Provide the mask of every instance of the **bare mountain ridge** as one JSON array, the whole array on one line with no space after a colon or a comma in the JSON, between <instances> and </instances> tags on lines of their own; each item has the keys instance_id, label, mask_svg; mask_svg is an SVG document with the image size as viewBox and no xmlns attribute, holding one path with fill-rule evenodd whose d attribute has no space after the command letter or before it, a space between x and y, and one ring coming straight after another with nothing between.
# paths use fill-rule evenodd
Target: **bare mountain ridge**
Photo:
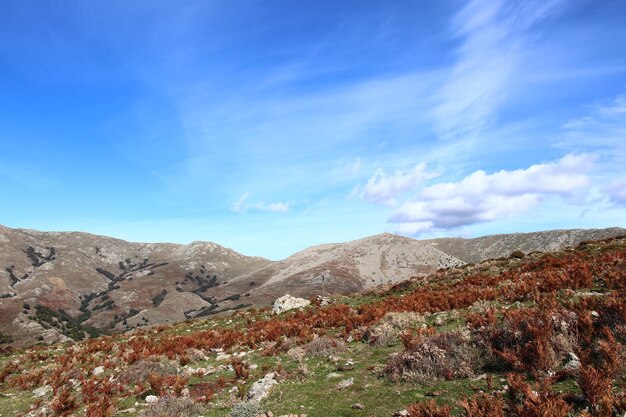
<instances>
[{"instance_id":1,"label":"bare mountain ridge","mask_svg":"<svg viewBox=\"0 0 626 417\"><path fill-rule=\"evenodd\" d=\"M270 260L245 256L216 244L207 242L194 242L188 245L152 243L133 243L106 237L74 232L41 232L0 227L0 311L0 331L31 343L43 336L47 340L63 339L62 335L75 334L83 328L93 327L101 331L119 331L147 324L180 321L197 311L219 305L210 293L211 289L234 277L268 264ZM79 322L74 326L57 313L62 309L69 317ZM53 312L41 309L35 309L37 305L45 306Z\"/></svg>"},{"instance_id":2,"label":"bare mountain ridge","mask_svg":"<svg viewBox=\"0 0 626 417\"><path fill-rule=\"evenodd\" d=\"M323 293L353 293L378 285L398 282L414 276L425 275L443 267L452 267L484 258L506 256L518 248L526 251L549 250L576 244L580 241L626 234L624 229L550 231L527 234L499 235L473 239L438 239L422 241L390 234L382 234L346 243L328 244L311 247L278 262L243 255L211 242L196 242L186 245L166 243L136 243L79 232L39 232L34 230L12 229L0 226L0 332L11 336L21 344L32 344L39 340L52 341L86 336L86 332L118 332L141 326L178 321L254 305L265 305L285 293L307 297Z\"/></svg>"},{"instance_id":3,"label":"bare mountain ridge","mask_svg":"<svg viewBox=\"0 0 626 417\"><path fill-rule=\"evenodd\" d=\"M467 263L477 263L483 260L507 256L516 250L528 253L535 251L547 252L556 251L565 247L576 246L582 241L589 240L600 240L617 236L626 235L626 229L614 227L602 229L565 229L534 232L490 235L476 238L446 238L423 240L423 242L431 244L438 249Z\"/></svg>"},{"instance_id":4,"label":"bare mountain ridge","mask_svg":"<svg viewBox=\"0 0 626 417\"><path fill-rule=\"evenodd\" d=\"M287 292L291 294L305 297L325 292L330 293L353 293L378 285L399 282L414 276L429 274L440 268L460 266L463 262L429 245L417 240L386 233L345 243L327 244L310 247L285 259L239 277L231 282L233 285L242 281L254 282L260 285L253 297L263 300L268 300L278 294Z\"/></svg>"}]
</instances>

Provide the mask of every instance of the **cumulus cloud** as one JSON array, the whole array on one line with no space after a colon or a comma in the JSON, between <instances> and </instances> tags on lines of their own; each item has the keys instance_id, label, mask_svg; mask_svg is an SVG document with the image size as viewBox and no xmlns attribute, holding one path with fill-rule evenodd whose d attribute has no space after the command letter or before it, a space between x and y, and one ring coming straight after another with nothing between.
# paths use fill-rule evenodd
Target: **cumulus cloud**
<instances>
[{"instance_id":1,"label":"cumulus cloud","mask_svg":"<svg viewBox=\"0 0 626 417\"><path fill-rule=\"evenodd\" d=\"M436 177L440 174L426 170L426 164L423 162L408 170L397 170L391 174L387 174L383 169L378 169L365 185L357 189L357 194L364 200L375 204L389 206L394 206L398 203L396 198L400 195L415 189L424 182Z\"/></svg>"},{"instance_id":2,"label":"cumulus cloud","mask_svg":"<svg viewBox=\"0 0 626 417\"><path fill-rule=\"evenodd\" d=\"M504 170L489 174L483 171L476 171L458 182L437 184L426 187L419 193L419 199L402 204L390 219L390 223L394 223L397 231L406 234L418 234L437 229L447 229L511 217L527 211L536 206L549 196L559 196L572 201L578 200L589 188L591 183L587 173L591 168L596 158L590 154L569 154L558 160L548 163L534 165L529 168L509 171Z\"/></svg>"},{"instance_id":3,"label":"cumulus cloud","mask_svg":"<svg viewBox=\"0 0 626 417\"><path fill-rule=\"evenodd\" d=\"M608 186L604 188L605 193L608 195L611 202L617 205L626 207L626 179L612 181Z\"/></svg>"},{"instance_id":4,"label":"cumulus cloud","mask_svg":"<svg viewBox=\"0 0 626 417\"><path fill-rule=\"evenodd\" d=\"M249 192L245 192L240 198L231 205L231 211L236 212L234 213L244 214L250 211L259 211L277 213L284 213L290 211L290 204L286 202L274 202L270 203L260 202L251 203L247 202L249 196Z\"/></svg>"}]
</instances>

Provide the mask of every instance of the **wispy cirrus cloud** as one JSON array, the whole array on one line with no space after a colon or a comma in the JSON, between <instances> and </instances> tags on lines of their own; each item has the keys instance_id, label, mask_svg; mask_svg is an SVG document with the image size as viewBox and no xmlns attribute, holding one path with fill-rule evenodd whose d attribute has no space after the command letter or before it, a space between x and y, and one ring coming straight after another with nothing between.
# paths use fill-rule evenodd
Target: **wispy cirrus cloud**
<instances>
[{"instance_id":1,"label":"wispy cirrus cloud","mask_svg":"<svg viewBox=\"0 0 626 417\"><path fill-rule=\"evenodd\" d=\"M432 112L432 117L440 137L448 140L470 138L493 122L497 111L509 92L511 84L515 82L514 76L525 56L525 49L530 48L533 38L531 31L535 25L555 14L561 9L562 0L511 2L503 0L472 0L454 16L451 27L454 38L460 40L460 44L456 51L457 58L441 88L434 95L435 108Z\"/></svg>"},{"instance_id":2,"label":"wispy cirrus cloud","mask_svg":"<svg viewBox=\"0 0 626 417\"><path fill-rule=\"evenodd\" d=\"M262 201L256 202L248 202L249 192L245 192L240 198L231 205L231 211L240 214L244 214L250 211L257 211L275 213L285 213L290 211L290 203L286 202L276 202L266 203Z\"/></svg>"},{"instance_id":3,"label":"wispy cirrus cloud","mask_svg":"<svg viewBox=\"0 0 626 417\"><path fill-rule=\"evenodd\" d=\"M582 147L598 149L611 152L606 157L619 158L626 158L626 96L618 95L610 101L593 105L589 113L581 117L573 119L564 124L565 135L555 143L557 147Z\"/></svg>"},{"instance_id":4,"label":"wispy cirrus cloud","mask_svg":"<svg viewBox=\"0 0 626 417\"><path fill-rule=\"evenodd\" d=\"M597 158L593 154L569 154L560 159L547 163L533 165L525 169L511 170L503 170L490 174L483 171L476 171L457 182L435 184L424 188L416 200L402 204L389 220L399 232L410 234L418 234L439 229L449 229L502 219L521 214L535 207L548 197L557 196L574 201L579 200L592 185L588 174Z\"/></svg>"}]
</instances>

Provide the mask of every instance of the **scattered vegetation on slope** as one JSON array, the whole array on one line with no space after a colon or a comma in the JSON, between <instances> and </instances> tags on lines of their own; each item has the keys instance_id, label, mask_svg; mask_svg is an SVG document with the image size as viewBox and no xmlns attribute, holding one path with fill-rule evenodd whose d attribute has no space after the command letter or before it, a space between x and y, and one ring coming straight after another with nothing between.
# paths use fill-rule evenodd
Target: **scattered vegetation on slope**
<instances>
[{"instance_id":1,"label":"scattered vegetation on slope","mask_svg":"<svg viewBox=\"0 0 626 417\"><path fill-rule=\"evenodd\" d=\"M294 413L316 416L379 416L404 415L412 417L443 416L564 416L623 416L626 411L626 368L626 238L581 244L576 250L487 261L480 264L448 270L359 296L335 298L330 305L321 306L319 302L304 310L271 317L268 309L241 311L228 316L135 330L123 335L101 337L81 342L8 352L0 360L0 414L113 416L199 416L255 415L270 410L276 415ZM330 392L337 392L336 400L328 401Z\"/></svg>"}]
</instances>

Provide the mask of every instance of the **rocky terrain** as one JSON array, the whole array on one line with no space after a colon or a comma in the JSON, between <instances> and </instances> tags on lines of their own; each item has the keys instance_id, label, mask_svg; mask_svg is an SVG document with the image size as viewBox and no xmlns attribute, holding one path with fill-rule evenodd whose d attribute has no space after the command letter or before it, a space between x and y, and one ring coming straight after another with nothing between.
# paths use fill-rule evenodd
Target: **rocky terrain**
<instances>
[{"instance_id":1,"label":"rocky terrain","mask_svg":"<svg viewBox=\"0 0 626 417\"><path fill-rule=\"evenodd\" d=\"M274 295L287 293L305 297L326 293L335 293L344 294L355 293L379 285L399 282L413 276L424 276L439 269L462 265L462 261L418 240L386 233L346 243L328 244L311 247L282 260L246 274L231 281L230 286L242 281L250 281L261 285L256 290L255 296L271 299Z\"/></svg>"},{"instance_id":2,"label":"rocky terrain","mask_svg":"<svg viewBox=\"0 0 626 417\"><path fill-rule=\"evenodd\" d=\"M598 240L618 236L626 235L626 229L615 227L602 229L584 229L554 230L524 233L500 234L468 239L460 238L445 238L425 240L423 242L431 244L436 248L467 263L477 263L483 260L507 256L516 250L526 253L537 251L543 252L556 251L569 246L575 246L586 240Z\"/></svg>"},{"instance_id":3,"label":"rocky terrain","mask_svg":"<svg viewBox=\"0 0 626 417\"><path fill-rule=\"evenodd\" d=\"M626 237L584 243L558 252L520 254L436 271L429 275L369 289L362 294L328 297L311 302L286 296L276 301L275 308L250 309L175 324L134 329L126 333L23 349L0 348L0 415L115 417L325 417L329 416L424 417L622 417L626 411Z\"/></svg>"},{"instance_id":4,"label":"rocky terrain","mask_svg":"<svg viewBox=\"0 0 626 417\"><path fill-rule=\"evenodd\" d=\"M200 311L220 309L222 303L232 304L234 299L220 300L210 291L230 279L270 263L267 259L245 256L216 244L205 242L195 242L188 245L132 243L110 238L82 233L49 233L0 227L0 240L0 332L11 335L14 339L29 344L35 342L82 338L88 334L124 330L150 324L181 321Z\"/></svg>"},{"instance_id":5,"label":"rocky terrain","mask_svg":"<svg viewBox=\"0 0 626 417\"><path fill-rule=\"evenodd\" d=\"M464 263L505 256L518 249L528 252L556 249L586 240L626 234L624 229L558 231L492 236L475 239L440 239L424 241L388 234L383 234L351 242L314 246L277 262L243 255L214 243L196 242L186 245L162 243L133 243L106 237L74 232L44 232L0 227L0 339L18 345L81 339L101 334L120 332L135 328L218 314L253 306L269 305L274 299L287 293L307 298L322 294L352 294L383 284L393 284L415 276L424 276L439 269L458 266Z\"/></svg>"}]
</instances>

